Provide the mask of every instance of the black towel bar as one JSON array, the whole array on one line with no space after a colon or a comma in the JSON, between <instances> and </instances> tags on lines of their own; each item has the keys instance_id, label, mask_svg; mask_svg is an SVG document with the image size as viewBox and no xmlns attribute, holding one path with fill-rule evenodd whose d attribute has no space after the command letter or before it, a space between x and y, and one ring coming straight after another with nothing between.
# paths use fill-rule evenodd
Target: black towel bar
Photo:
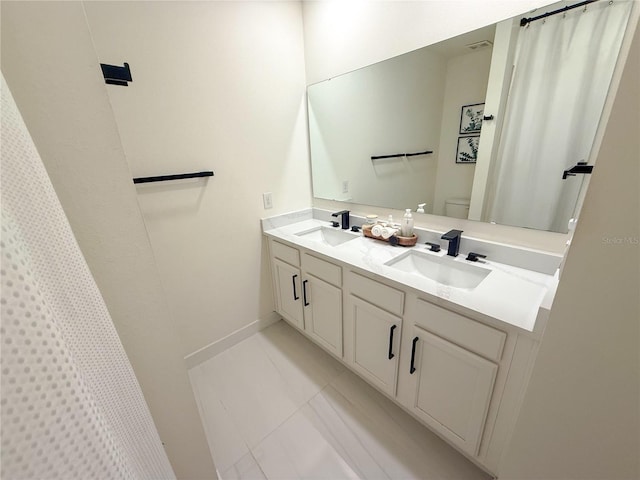
<instances>
[{"instance_id":1,"label":"black towel bar","mask_svg":"<svg viewBox=\"0 0 640 480\"><path fill-rule=\"evenodd\" d=\"M387 158L406 157L422 155L426 155L434 152L428 150L426 151L411 153L403 153L387 155L377 156L371 156L371 160L385 159Z\"/></svg>"},{"instance_id":2,"label":"black towel bar","mask_svg":"<svg viewBox=\"0 0 640 480\"><path fill-rule=\"evenodd\" d=\"M143 177L133 178L133 183L135 184L157 182L184 179L204 177L209 177L214 175L213 171L202 171L200 172L191 173L157 176Z\"/></svg>"}]
</instances>

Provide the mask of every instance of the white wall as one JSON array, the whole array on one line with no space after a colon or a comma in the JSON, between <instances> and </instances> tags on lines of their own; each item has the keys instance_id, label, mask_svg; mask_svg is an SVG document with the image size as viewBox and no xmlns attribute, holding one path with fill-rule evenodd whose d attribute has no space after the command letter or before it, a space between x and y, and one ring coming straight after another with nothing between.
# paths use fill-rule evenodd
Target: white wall
<instances>
[{"instance_id":1,"label":"white wall","mask_svg":"<svg viewBox=\"0 0 640 480\"><path fill-rule=\"evenodd\" d=\"M432 212L437 215L444 215L445 201L449 198L466 198L470 200L475 170L475 164L456 164L456 157L461 111L461 106L478 103L484 103L487 91L487 86L491 62L492 48L486 48L481 50L452 58L447 63L447 71L445 85L441 134L439 144L437 175L435 182L436 187Z\"/></svg>"},{"instance_id":2,"label":"white wall","mask_svg":"<svg viewBox=\"0 0 640 480\"><path fill-rule=\"evenodd\" d=\"M81 3L77 2L3 2L1 2L2 70L50 177L83 253L105 301L137 377L174 470L179 478L215 478L215 472L190 386L181 348L176 340L178 332L167 309L154 258L137 202L137 197L122 148Z\"/></svg>"},{"instance_id":3,"label":"white wall","mask_svg":"<svg viewBox=\"0 0 640 480\"><path fill-rule=\"evenodd\" d=\"M553 3L548 0L479 0L365 1L333 1L312 0L303 2L305 57L308 84L314 83L455 36L523 13L534 8Z\"/></svg>"},{"instance_id":4,"label":"white wall","mask_svg":"<svg viewBox=\"0 0 640 480\"><path fill-rule=\"evenodd\" d=\"M425 202L431 208L434 194L443 103L442 94L445 88L446 62L442 55L421 49L309 87L309 101L311 154L314 159L313 176L313 190L317 197L340 200L350 197L369 205L394 205L397 209L408 208L415 209L418 203ZM413 157L371 160L371 156L420 151L433 150L433 154ZM342 181L348 181L348 192L343 192Z\"/></svg>"},{"instance_id":5,"label":"white wall","mask_svg":"<svg viewBox=\"0 0 640 480\"><path fill-rule=\"evenodd\" d=\"M177 326L184 356L270 314L274 309L268 265L262 244L259 218L310 206L311 195L307 145L304 66L302 40L301 6L296 2L88 2L84 5L100 62L119 64L129 62L134 80L128 87L107 87L125 154L134 177L212 169L216 175L208 180L137 186L136 191L157 262L168 308ZM273 210L263 210L262 192L273 192Z\"/></svg>"},{"instance_id":6,"label":"white wall","mask_svg":"<svg viewBox=\"0 0 640 480\"><path fill-rule=\"evenodd\" d=\"M640 210L639 206L640 164L640 30L638 28L607 128L564 270L532 377L500 479L640 479L640 303Z\"/></svg>"}]
</instances>

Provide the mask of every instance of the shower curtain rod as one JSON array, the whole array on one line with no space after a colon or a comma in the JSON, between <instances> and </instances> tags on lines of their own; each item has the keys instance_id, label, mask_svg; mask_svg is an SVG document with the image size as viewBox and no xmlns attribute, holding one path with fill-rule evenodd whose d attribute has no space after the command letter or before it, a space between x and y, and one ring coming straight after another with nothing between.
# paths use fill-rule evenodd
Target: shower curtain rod
<instances>
[{"instance_id":1,"label":"shower curtain rod","mask_svg":"<svg viewBox=\"0 0 640 480\"><path fill-rule=\"evenodd\" d=\"M523 27L527 25L528 23L551 16L559 13L563 13L569 10L581 7L599 0L586 0L579 3L559 9L554 11L548 12L538 16L527 18L522 18L520 22L520 26Z\"/></svg>"}]
</instances>

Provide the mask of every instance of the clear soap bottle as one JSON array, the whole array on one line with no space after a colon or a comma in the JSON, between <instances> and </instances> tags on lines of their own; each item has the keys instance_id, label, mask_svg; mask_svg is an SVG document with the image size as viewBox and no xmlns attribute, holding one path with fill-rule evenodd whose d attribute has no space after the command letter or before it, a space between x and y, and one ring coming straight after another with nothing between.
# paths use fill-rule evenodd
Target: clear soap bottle
<instances>
[{"instance_id":1,"label":"clear soap bottle","mask_svg":"<svg viewBox=\"0 0 640 480\"><path fill-rule=\"evenodd\" d=\"M406 237L411 237L413 234L414 224L414 220L411 214L411 209L406 209L403 218L401 225L401 236Z\"/></svg>"}]
</instances>

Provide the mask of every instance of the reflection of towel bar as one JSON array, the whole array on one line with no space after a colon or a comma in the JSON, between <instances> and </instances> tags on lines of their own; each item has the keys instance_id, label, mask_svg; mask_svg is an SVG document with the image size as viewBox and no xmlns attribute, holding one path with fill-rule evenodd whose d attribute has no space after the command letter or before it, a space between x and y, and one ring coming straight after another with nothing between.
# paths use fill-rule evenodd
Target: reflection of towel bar
<instances>
[{"instance_id":1,"label":"reflection of towel bar","mask_svg":"<svg viewBox=\"0 0 640 480\"><path fill-rule=\"evenodd\" d=\"M212 176L214 175L213 171L202 171L202 172L179 174L160 176L142 177L134 178L133 181L134 184L144 183L159 182L173 180L193 178L206 177Z\"/></svg>"},{"instance_id":2,"label":"reflection of towel bar","mask_svg":"<svg viewBox=\"0 0 640 480\"><path fill-rule=\"evenodd\" d=\"M377 156L371 156L371 160L385 159L388 158L406 157L422 155L426 155L434 152L432 151L427 150L427 151L412 153L403 153L387 155Z\"/></svg>"}]
</instances>

